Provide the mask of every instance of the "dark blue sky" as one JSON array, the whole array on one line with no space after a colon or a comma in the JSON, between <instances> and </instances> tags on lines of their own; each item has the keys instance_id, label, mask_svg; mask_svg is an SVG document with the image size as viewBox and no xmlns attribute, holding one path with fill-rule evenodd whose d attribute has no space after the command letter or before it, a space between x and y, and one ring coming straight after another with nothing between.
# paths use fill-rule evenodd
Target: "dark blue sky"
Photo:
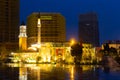
<instances>
[{"instance_id":1,"label":"dark blue sky","mask_svg":"<svg viewBox=\"0 0 120 80\"><path fill-rule=\"evenodd\" d=\"M31 14L33 12L39 12L37 11L44 12L58 12L62 14L66 19L66 26L67 40L68 40L73 37L77 39L78 39L78 20L79 14L90 12L96 12L98 16L99 22L100 40L100 42L102 42L106 40L120 40L120 0L20 0L20 21L24 20L26 23L27 16Z\"/></svg>"}]
</instances>

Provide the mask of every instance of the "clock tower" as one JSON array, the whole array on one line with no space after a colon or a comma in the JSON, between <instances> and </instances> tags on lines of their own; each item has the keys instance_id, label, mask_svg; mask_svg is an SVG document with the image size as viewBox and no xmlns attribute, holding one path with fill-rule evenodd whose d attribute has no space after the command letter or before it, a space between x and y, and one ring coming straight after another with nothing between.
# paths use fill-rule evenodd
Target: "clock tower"
<instances>
[{"instance_id":1,"label":"clock tower","mask_svg":"<svg viewBox=\"0 0 120 80\"><path fill-rule=\"evenodd\" d=\"M27 49L27 40L26 29L26 25L24 23L23 21L20 27L19 36L19 50L24 51L28 50Z\"/></svg>"}]
</instances>

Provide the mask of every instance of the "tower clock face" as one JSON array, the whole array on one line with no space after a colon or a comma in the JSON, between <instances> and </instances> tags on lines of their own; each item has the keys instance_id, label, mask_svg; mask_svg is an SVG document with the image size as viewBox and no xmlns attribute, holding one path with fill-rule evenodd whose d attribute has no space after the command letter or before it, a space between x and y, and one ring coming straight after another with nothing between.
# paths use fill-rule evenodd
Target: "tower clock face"
<instances>
[{"instance_id":1,"label":"tower clock face","mask_svg":"<svg viewBox=\"0 0 120 80\"><path fill-rule=\"evenodd\" d=\"M20 26L20 33L19 37L27 37L26 32L26 26Z\"/></svg>"},{"instance_id":2,"label":"tower clock face","mask_svg":"<svg viewBox=\"0 0 120 80\"><path fill-rule=\"evenodd\" d=\"M20 29L20 33L25 33L26 31L26 27L25 26L21 26Z\"/></svg>"}]
</instances>

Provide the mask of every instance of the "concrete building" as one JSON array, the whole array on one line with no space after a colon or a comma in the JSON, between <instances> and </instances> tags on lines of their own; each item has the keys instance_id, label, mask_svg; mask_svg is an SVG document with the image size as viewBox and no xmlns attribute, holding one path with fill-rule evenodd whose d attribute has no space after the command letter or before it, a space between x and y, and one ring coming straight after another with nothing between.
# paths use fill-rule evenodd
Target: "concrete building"
<instances>
[{"instance_id":1,"label":"concrete building","mask_svg":"<svg viewBox=\"0 0 120 80\"><path fill-rule=\"evenodd\" d=\"M120 40L109 40L105 41L102 45L102 49L104 49L104 44L108 43L109 44L109 48L113 48L117 49L118 54L120 55Z\"/></svg>"},{"instance_id":2,"label":"concrete building","mask_svg":"<svg viewBox=\"0 0 120 80\"><path fill-rule=\"evenodd\" d=\"M9 49L13 48L12 49L17 47L18 45L18 37L19 23L19 0L0 0L0 46L4 46L8 49Z\"/></svg>"},{"instance_id":3,"label":"concrete building","mask_svg":"<svg viewBox=\"0 0 120 80\"><path fill-rule=\"evenodd\" d=\"M112 47L118 49L120 48L120 40L109 40L105 41L102 45L102 46L106 43L108 43L110 48Z\"/></svg>"},{"instance_id":4,"label":"concrete building","mask_svg":"<svg viewBox=\"0 0 120 80\"><path fill-rule=\"evenodd\" d=\"M65 26L66 28L65 23L65 18L59 13L43 13L35 12L37 13L32 13L32 14L28 16L27 21L27 27L28 43L29 43L28 45L29 47L32 43L33 44L37 43L38 37L37 38L38 34L38 30L37 23L39 16L41 20L41 42L65 42L66 40L66 31Z\"/></svg>"},{"instance_id":5,"label":"concrete building","mask_svg":"<svg viewBox=\"0 0 120 80\"><path fill-rule=\"evenodd\" d=\"M99 46L99 34L98 23L98 19L96 14L94 13L87 13L85 14L81 14L79 18L79 38L80 42L91 44L94 46Z\"/></svg>"},{"instance_id":6,"label":"concrete building","mask_svg":"<svg viewBox=\"0 0 120 80\"><path fill-rule=\"evenodd\" d=\"M44 42L46 43L41 43L40 54L38 50L37 52L37 47L35 45L30 47L29 47L27 52L13 53L12 54L14 57L12 61L15 62L24 61L22 62L31 63L37 63L35 62L41 63L48 62L53 63L51 62L55 63L54 62L60 63L58 62L74 63L74 58L71 54L71 44L70 42L66 42L62 43L58 42L54 43L55 42ZM81 63L91 63L96 59L95 52L95 48L93 48L91 44L82 44L83 46L83 50L82 59Z\"/></svg>"}]
</instances>

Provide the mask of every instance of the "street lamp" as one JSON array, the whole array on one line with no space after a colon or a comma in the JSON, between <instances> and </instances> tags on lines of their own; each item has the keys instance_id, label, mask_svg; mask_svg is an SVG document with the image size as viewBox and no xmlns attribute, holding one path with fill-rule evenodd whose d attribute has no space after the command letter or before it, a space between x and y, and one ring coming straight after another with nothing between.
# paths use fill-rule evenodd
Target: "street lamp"
<instances>
[{"instance_id":1,"label":"street lamp","mask_svg":"<svg viewBox=\"0 0 120 80\"><path fill-rule=\"evenodd\" d=\"M71 46L75 44L76 42L76 41L73 37L70 41L70 44Z\"/></svg>"}]
</instances>

